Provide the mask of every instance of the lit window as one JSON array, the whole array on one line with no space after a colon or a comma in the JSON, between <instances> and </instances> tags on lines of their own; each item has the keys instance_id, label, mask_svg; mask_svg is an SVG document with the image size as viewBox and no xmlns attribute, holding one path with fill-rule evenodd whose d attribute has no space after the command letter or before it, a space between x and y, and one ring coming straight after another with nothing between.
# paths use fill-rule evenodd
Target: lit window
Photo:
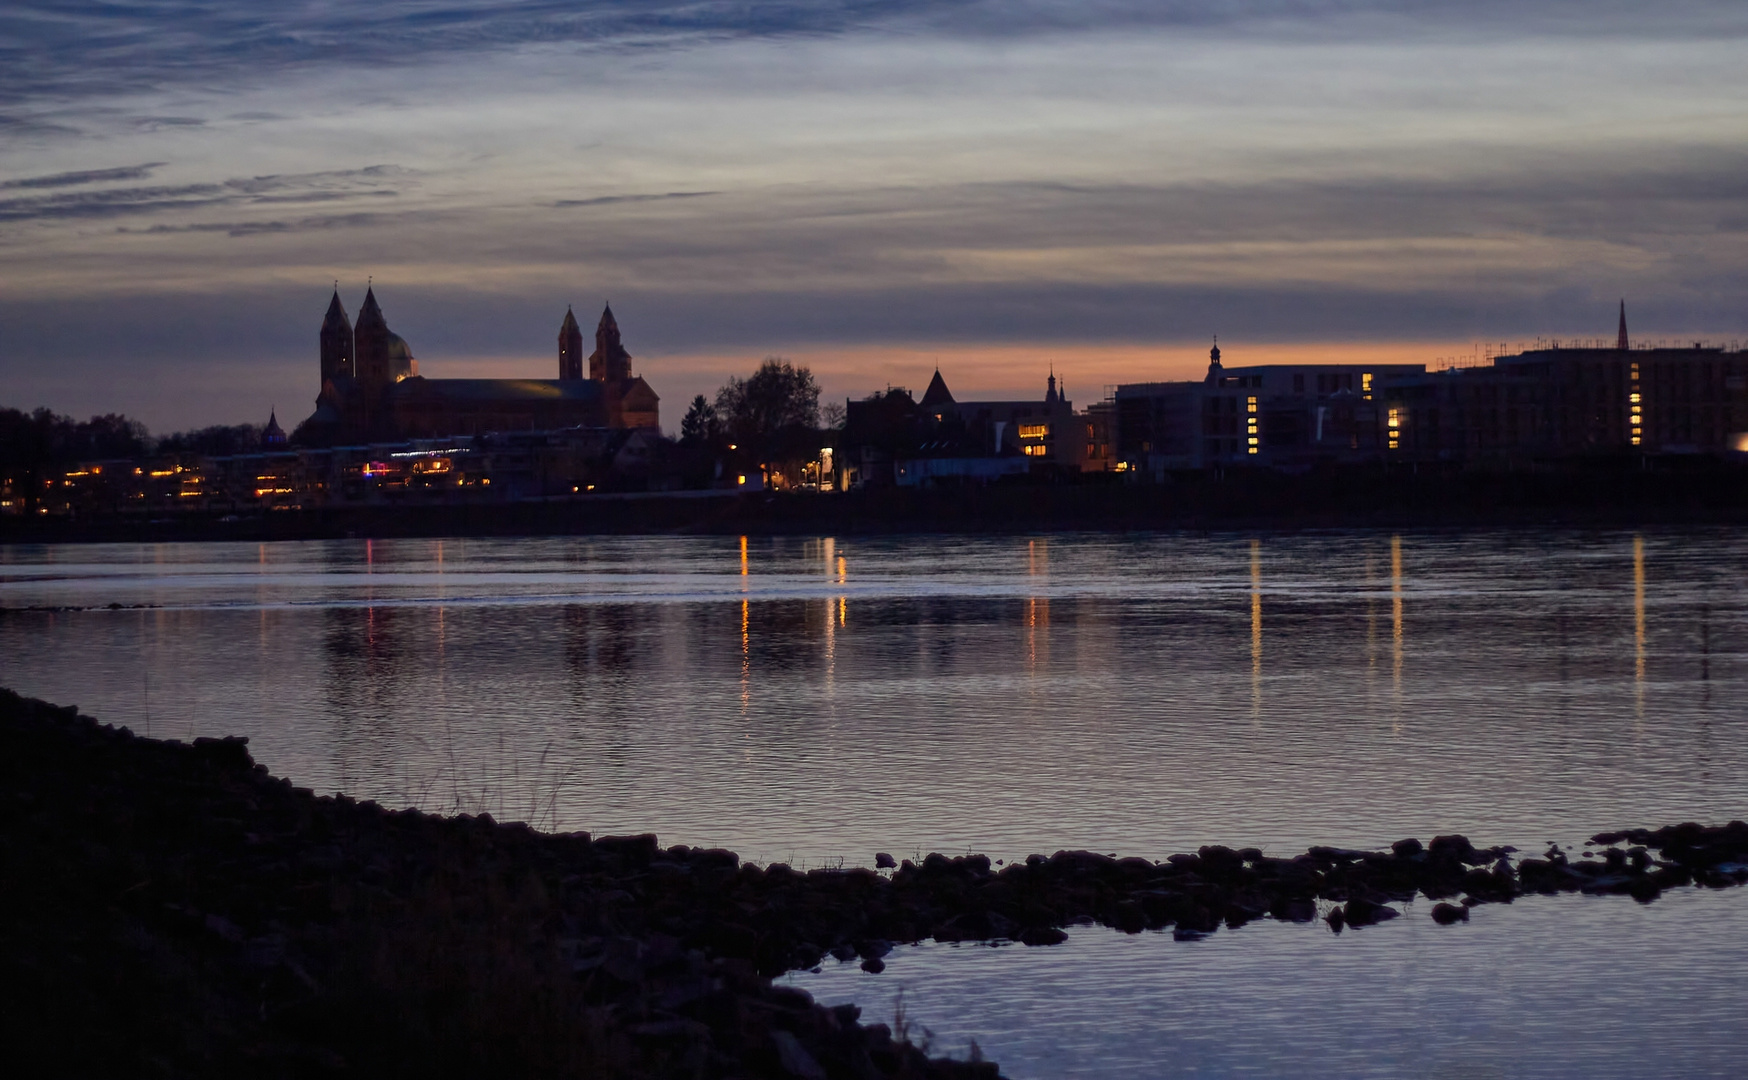
<instances>
[{"instance_id":1,"label":"lit window","mask_svg":"<svg viewBox=\"0 0 1748 1080\"><path fill-rule=\"evenodd\" d=\"M1636 392L1630 394L1629 401L1635 405L1641 402L1642 398L1640 393Z\"/></svg>"},{"instance_id":2,"label":"lit window","mask_svg":"<svg viewBox=\"0 0 1748 1080\"><path fill-rule=\"evenodd\" d=\"M1021 424L1018 429L1019 437L1023 439L1042 439L1047 437L1049 433L1048 425L1040 424Z\"/></svg>"},{"instance_id":3,"label":"lit window","mask_svg":"<svg viewBox=\"0 0 1748 1080\"><path fill-rule=\"evenodd\" d=\"M1362 373L1361 379L1362 383L1362 392L1364 393L1366 400L1370 400L1373 376L1371 373Z\"/></svg>"},{"instance_id":4,"label":"lit window","mask_svg":"<svg viewBox=\"0 0 1748 1080\"><path fill-rule=\"evenodd\" d=\"M1028 456L1040 457L1048 454L1048 448L1040 444L1030 444L1023 447L1024 453Z\"/></svg>"}]
</instances>

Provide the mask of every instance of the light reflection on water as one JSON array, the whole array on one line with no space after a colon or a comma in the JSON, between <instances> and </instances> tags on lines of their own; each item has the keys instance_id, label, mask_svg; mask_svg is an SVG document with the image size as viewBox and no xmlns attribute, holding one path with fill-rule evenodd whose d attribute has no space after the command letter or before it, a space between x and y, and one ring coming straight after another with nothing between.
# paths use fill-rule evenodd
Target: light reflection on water
<instances>
[{"instance_id":1,"label":"light reflection on water","mask_svg":"<svg viewBox=\"0 0 1748 1080\"><path fill-rule=\"evenodd\" d=\"M0 549L0 604L8 608L155 604L142 610L12 611L0 618L0 681L160 735L247 734L262 761L307 785L402 804L490 810L550 827L659 832L667 841L726 845L757 859L870 862L873 852L984 851L998 858L1078 846L1158 857L1210 841L1289 852L1311 843L1370 845L1452 829L1524 846L1619 826L1741 814L1744 608L1738 588L1748 544L1728 531L1629 534L1531 533L868 539L681 538L401 541Z\"/></svg>"},{"instance_id":2,"label":"light reflection on water","mask_svg":"<svg viewBox=\"0 0 1748 1080\"><path fill-rule=\"evenodd\" d=\"M1076 847L1154 857L1217 842L1289 855L1313 843L1364 846L1461 830L1481 844L1575 842L1602 828L1748 817L1748 740L1744 740L1747 539L1727 530L1646 533L1359 533L867 539L636 538L0 548L0 683L157 735L243 734L272 770L318 790L605 833L643 832L806 866L972 850L1003 858ZM1531 899L1444 932L1423 914L1346 936L1264 922L1190 946L1087 929L1056 950L906 949L879 979L829 970L801 981L825 993L876 994L909 980L921 1022L981 1043L1015 1075L1607 1075L1620 1031L1668 1056L1664 1075L1709 1075L1718 1054L1744 1050L1740 1023L1680 1051L1670 1042L1741 997L1748 894L1673 894L1647 909L1620 898Z\"/></svg>"}]
</instances>

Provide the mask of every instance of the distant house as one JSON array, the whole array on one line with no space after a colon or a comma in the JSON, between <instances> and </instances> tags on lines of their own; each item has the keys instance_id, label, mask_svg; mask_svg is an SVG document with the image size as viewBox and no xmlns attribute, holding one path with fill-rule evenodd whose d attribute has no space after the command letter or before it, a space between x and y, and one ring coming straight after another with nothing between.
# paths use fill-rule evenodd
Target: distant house
<instances>
[{"instance_id":1,"label":"distant house","mask_svg":"<svg viewBox=\"0 0 1748 1080\"><path fill-rule=\"evenodd\" d=\"M845 429L837 458L840 486L896 484L900 486L991 481L1046 469L1079 470L1087 458L1088 442L1084 419L1077 417L1052 371L1042 400L956 401L938 369L918 402L903 388L892 388L861 401L847 402Z\"/></svg>"}]
</instances>

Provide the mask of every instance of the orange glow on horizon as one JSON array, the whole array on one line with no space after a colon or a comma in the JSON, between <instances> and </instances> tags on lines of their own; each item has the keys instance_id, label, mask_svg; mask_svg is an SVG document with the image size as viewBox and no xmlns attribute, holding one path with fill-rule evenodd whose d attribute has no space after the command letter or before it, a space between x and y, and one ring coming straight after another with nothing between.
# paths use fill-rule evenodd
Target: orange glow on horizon
<instances>
[{"instance_id":1,"label":"orange glow on horizon","mask_svg":"<svg viewBox=\"0 0 1748 1080\"><path fill-rule=\"evenodd\" d=\"M677 428L678 415L668 416L667 401L683 403L699 392L711 396L731 375L745 377L769 354L809 367L822 386L821 403L861 398L889 386L906 388L920 398L937 365L956 400L1041 400L1052 365L1067 395L1079 408L1102 399L1107 384L1201 379L1207 371L1209 341L1011 344L926 343L885 345L773 344L734 349L640 355L633 368L663 395L665 425ZM1228 368L1273 364L1422 364L1437 368L1445 358L1480 356L1476 341L1424 340L1278 343L1250 342L1222 335L1222 364ZM445 362L440 378L548 378L549 356L459 357Z\"/></svg>"}]
</instances>

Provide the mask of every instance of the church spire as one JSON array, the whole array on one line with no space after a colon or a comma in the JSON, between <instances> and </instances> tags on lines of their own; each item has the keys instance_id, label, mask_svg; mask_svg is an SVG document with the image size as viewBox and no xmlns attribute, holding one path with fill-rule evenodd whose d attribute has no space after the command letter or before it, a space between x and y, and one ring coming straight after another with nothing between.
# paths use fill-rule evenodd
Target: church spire
<instances>
[{"instance_id":1,"label":"church spire","mask_svg":"<svg viewBox=\"0 0 1748 1080\"><path fill-rule=\"evenodd\" d=\"M1620 303L1619 325L1617 343L1617 349L1624 351L1629 350L1629 341L1623 297Z\"/></svg>"},{"instance_id":2,"label":"church spire","mask_svg":"<svg viewBox=\"0 0 1748 1080\"><path fill-rule=\"evenodd\" d=\"M1222 372L1221 351L1218 346L1216 334L1210 353L1210 362L1205 381L1210 384L1216 384Z\"/></svg>"},{"instance_id":3,"label":"church spire","mask_svg":"<svg viewBox=\"0 0 1748 1080\"><path fill-rule=\"evenodd\" d=\"M320 350L320 373L323 384L338 376L354 376L354 330L338 294L336 285L319 334Z\"/></svg>"},{"instance_id":4,"label":"church spire","mask_svg":"<svg viewBox=\"0 0 1748 1080\"><path fill-rule=\"evenodd\" d=\"M624 349L618 325L609 305L606 305L596 331L596 350L589 358L589 379L612 382L629 379L631 375L631 355Z\"/></svg>"},{"instance_id":5,"label":"church spire","mask_svg":"<svg viewBox=\"0 0 1748 1080\"><path fill-rule=\"evenodd\" d=\"M944 380L937 365L934 373L919 404L926 411L942 411L956 403Z\"/></svg>"},{"instance_id":6,"label":"church spire","mask_svg":"<svg viewBox=\"0 0 1748 1080\"><path fill-rule=\"evenodd\" d=\"M1054 375L1053 366L1052 362L1047 380L1047 392L1045 400L1046 404L1053 404L1058 401L1057 386L1057 381Z\"/></svg>"},{"instance_id":7,"label":"church spire","mask_svg":"<svg viewBox=\"0 0 1748 1080\"><path fill-rule=\"evenodd\" d=\"M559 355L559 379L564 380L581 380L583 376L583 356L582 349L583 339L580 327L571 309L567 305L567 312L558 335Z\"/></svg>"}]
</instances>

